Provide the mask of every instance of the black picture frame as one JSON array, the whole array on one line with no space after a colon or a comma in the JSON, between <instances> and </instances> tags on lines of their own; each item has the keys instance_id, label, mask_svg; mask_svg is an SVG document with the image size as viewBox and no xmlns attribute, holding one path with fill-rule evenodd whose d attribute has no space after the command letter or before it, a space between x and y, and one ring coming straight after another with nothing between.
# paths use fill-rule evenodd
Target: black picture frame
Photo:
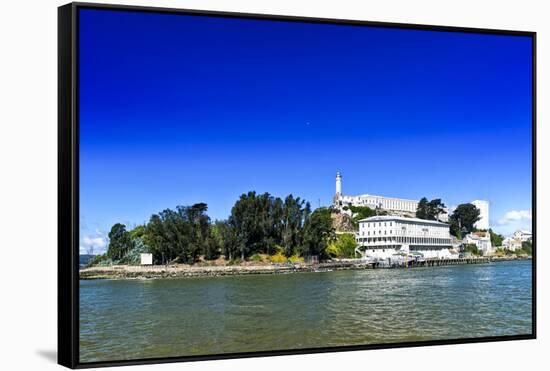
<instances>
[{"instance_id":1,"label":"black picture frame","mask_svg":"<svg viewBox=\"0 0 550 371\"><path fill-rule=\"evenodd\" d=\"M113 366L255 357L362 350L487 342L536 339L536 289L537 236L536 227L537 220L536 201L536 32L456 27L319 18L180 9L88 3L71 3L58 8L58 363L69 368L84 368L104 366ZM468 33L523 36L531 38L532 44L532 207L533 233L532 276L532 333L525 335L502 336L378 344L283 350L195 356L186 356L83 363L79 362L79 144L79 86L78 75L79 69L78 46L79 9L85 8L156 13L163 13L232 18L346 25Z\"/></svg>"}]
</instances>

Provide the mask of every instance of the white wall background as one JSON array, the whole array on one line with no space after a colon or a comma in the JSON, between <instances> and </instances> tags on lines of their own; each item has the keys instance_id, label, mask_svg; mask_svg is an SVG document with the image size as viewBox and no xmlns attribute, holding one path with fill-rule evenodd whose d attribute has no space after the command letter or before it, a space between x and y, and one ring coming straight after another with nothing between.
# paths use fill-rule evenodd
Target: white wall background
<instances>
[{"instance_id":1,"label":"white wall background","mask_svg":"<svg viewBox=\"0 0 550 371\"><path fill-rule=\"evenodd\" d=\"M2 3L0 23L0 244L2 259L0 270L1 297L0 312L0 368L4 370L40 370L59 369L55 362L56 342L56 120L57 7L65 2L56 0L10 0ZM323 17L490 28L538 31L538 164L539 254L538 295L538 321L539 339L535 341L507 342L354 352L299 356L292 356L149 366L134 366L126 369L193 370L216 370L222 368L245 370L275 370L299 368L323 370L348 369L421 370L462 370L466 369L533 370L548 367L550 345L547 313L550 289L548 258L549 233L544 228L550 222L544 206L548 206L548 198L543 189L550 189L548 166L550 139L546 109L549 99L547 92L550 82L545 67L550 66L550 26L545 1L471 0L409 0L361 1L343 0L333 1L311 0L200 0L118 1L127 4Z\"/></svg>"}]
</instances>

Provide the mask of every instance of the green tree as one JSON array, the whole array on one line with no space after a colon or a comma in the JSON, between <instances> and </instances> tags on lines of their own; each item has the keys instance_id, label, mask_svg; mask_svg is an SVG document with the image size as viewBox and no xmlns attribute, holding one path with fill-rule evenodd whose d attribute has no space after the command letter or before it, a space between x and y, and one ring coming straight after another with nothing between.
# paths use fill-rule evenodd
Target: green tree
<instances>
[{"instance_id":1,"label":"green tree","mask_svg":"<svg viewBox=\"0 0 550 371\"><path fill-rule=\"evenodd\" d=\"M295 254L297 247L301 244L303 236L303 228L305 221L306 209L308 214L311 205L298 197L294 198L291 194L285 198L282 210L282 224L281 237L284 255L288 257Z\"/></svg>"},{"instance_id":2,"label":"green tree","mask_svg":"<svg viewBox=\"0 0 550 371\"><path fill-rule=\"evenodd\" d=\"M445 212L445 205L441 199L434 199L430 201L424 196L419 202L417 207L416 216L418 218L428 220L439 220L439 215Z\"/></svg>"},{"instance_id":3,"label":"green tree","mask_svg":"<svg viewBox=\"0 0 550 371\"><path fill-rule=\"evenodd\" d=\"M522 247L521 252L528 255L532 255L532 242L530 241L526 241L522 242Z\"/></svg>"},{"instance_id":4,"label":"green tree","mask_svg":"<svg viewBox=\"0 0 550 371\"><path fill-rule=\"evenodd\" d=\"M502 235L495 233L494 233L492 229L489 229L490 236L491 240L491 245L495 247L499 247L502 246L502 245L504 238Z\"/></svg>"},{"instance_id":5,"label":"green tree","mask_svg":"<svg viewBox=\"0 0 550 371\"><path fill-rule=\"evenodd\" d=\"M377 214L376 210L374 210L367 206L354 206L350 205L349 208L351 210L352 214L352 223L355 228L357 228L359 220L363 219L377 215Z\"/></svg>"},{"instance_id":6,"label":"green tree","mask_svg":"<svg viewBox=\"0 0 550 371\"><path fill-rule=\"evenodd\" d=\"M331 257L346 258L355 258L355 248L357 247L357 243L354 235L349 233L345 233L337 235L336 240L330 242L327 248L327 252Z\"/></svg>"},{"instance_id":7,"label":"green tree","mask_svg":"<svg viewBox=\"0 0 550 371\"><path fill-rule=\"evenodd\" d=\"M460 239L465 233L471 233L474 229L474 225L480 218L480 210L473 204L468 203L466 204L460 204L453 212L449 219L450 223L450 233Z\"/></svg>"},{"instance_id":8,"label":"green tree","mask_svg":"<svg viewBox=\"0 0 550 371\"><path fill-rule=\"evenodd\" d=\"M139 225L132 229L133 230L128 231L129 234L131 239L143 237L146 231L146 225Z\"/></svg>"},{"instance_id":9,"label":"green tree","mask_svg":"<svg viewBox=\"0 0 550 371\"><path fill-rule=\"evenodd\" d=\"M429 202L427 198L423 197L419 202L417 206L416 215L417 218L424 219L429 219Z\"/></svg>"},{"instance_id":10,"label":"green tree","mask_svg":"<svg viewBox=\"0 0 550 371\"><path fill-rule=\"evenodd\" d=\"M211 233L210 219L206 213L207 209L207 205L203 203L199 203L189 207L177 206L175 210L167 209L151 217L145 231L146 241L154 255L155 260L164 264L175 259L185 263L194 263L200 255L204 255L210 258L215 258L219 253L219 249Z\"/></svg>"},{"instance_id":11,"label":"green tree","mask_svg":"<svg viewBox=\"0 0 550 371\"><path fill-rule=\"evenodd\" d=\"M439 216L445 212L445 208L446 208L445 204L443 203L441 199L434 199L429 202L428 207L429 212L428 215L428 219L431 220L439 220Z\"/></svg>"},{"instance_id":12,"label":"green tree","mask_svg":"<svg viewBox=\"0 0 550 371\"><path fill-rule=\"evenodd\" d=\"M227 260L232 260L237 257L238 253L238 246L236 232L227 221L216 221L212 227L212 235L217 244L220 248L222 253Z\"/></svg>"},{"instance_id":13,"label":"green tree","mask_svg":"<svg viewBox=\"0 0 550 371\"><path fill-rule=\"evenodd\" d=\"M299 251L301 255L305 257L310 256L318 256L320 260L328 257L327 250L328 244L335 238L334 229L332 228L331 211L329 208L318 208L309 216L305 222L303 240Z\"/></svg>"},{"instance_id":14,"label":"green tree","mask_svg":"<svg viewBox=\"0 0 550 371\"><path fill-rule=\"evenodd\" d=\"M109 239L109 243L107 253L108 257L115 261L122 259L127 252L132 248L132 245L130 235L126 230L126 225L119 223L115 223L108 234Z\"/></svg>"},{"instance_id":15,"label":"green tree","mask_svg":"<svg viewBox=\"0 0 550 371\"><path fill-rule=\"evenodd\" d=\"M242 195L233 207L228 221L230 225L234 230L239 252L242 259L257 252L271 252L274 242L270 237L272 224L269 219L269 214L267 204L274 200L268 193L258 195L252 191Z\"/></svg>"}]
</instances>

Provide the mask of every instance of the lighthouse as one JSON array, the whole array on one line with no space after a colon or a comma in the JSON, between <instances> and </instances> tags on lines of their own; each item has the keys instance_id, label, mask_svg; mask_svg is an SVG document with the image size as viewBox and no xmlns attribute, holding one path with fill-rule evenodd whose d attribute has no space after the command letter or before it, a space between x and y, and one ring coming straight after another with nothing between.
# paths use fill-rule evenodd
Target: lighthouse
<instances>
[{"instance_id":1,"label":"lighthouse","mask_svg":"<svg viewBox=\"0 0 550 371\"><path fill-rule=\"evenodd\" d=\"M342 177L340 172L337 172L336 177L336 194L337 196L342 194Z\"/></svg>"}]
</instances>

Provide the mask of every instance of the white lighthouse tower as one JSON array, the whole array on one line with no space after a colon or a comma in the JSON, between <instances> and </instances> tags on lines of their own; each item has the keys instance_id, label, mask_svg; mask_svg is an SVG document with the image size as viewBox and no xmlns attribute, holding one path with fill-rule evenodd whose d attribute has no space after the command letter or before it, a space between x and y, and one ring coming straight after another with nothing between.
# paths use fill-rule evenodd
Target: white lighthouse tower
<instances>
[{"instance_id":1,"label":"white lighthouse tower","mask_svg":"<svg viewBox=\"0 0 550 371\"><path fill-rule=\"evenodd\" d=\"M336 177L336 194L337 196L342 195L342 177L340 172L337 172Z\"/></svg>"}]
</instances>

